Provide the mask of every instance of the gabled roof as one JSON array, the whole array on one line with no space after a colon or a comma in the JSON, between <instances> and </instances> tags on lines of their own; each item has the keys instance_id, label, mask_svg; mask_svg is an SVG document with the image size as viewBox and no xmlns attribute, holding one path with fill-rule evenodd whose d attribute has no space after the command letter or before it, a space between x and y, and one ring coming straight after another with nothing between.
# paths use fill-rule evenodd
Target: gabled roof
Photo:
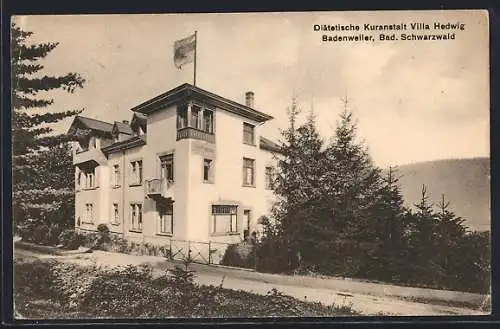
<instances>
[{"instance_id":1,"label":"gabled roof","mask_svg":"<svg viewBox=\"0 0 500 329\"><path fill-rule=\"evenodd\" d=\"M146 143L146 136L142 135L144 136L135 136L126 140L114 143L105 147L101 149L103 153L107 155L113 153L132 148L145 145Z\"/></svg>"},{"instance_id":2,"label":"gabled roof","mask_svg":"<svg viewBox=\"0 0 500 329\"><path fill-rule=\"evenodd\" d=\"M113 124L99 120L94 119L77 115L74 119L67 133L71 135L78 126L82 126L93 131L109 134L112 130Z\"/></svg>"},{"instance_id":3,"label":"gabled roof","mask_svg":"<svg viewBox=\"0 0 500 329\"><path fill-rule=\"evenodd\" d=\"M132 135L133 133L132 129L131 129L130 125L127 124L123 122L115 121L114 123L113 130L114 133L115 129L119 132L117 133L124 133L122 134Z\"/></svg>"},{"instance_id":4,"label":"gabled roof","mask_svg":"<svg viewBox=\"0 0 500 329\"><path fill-rule=\"evenodd\" d=\"M142 127L143 130L145 130L147 125L147 116L144 114L138 112L134 112L133 116L132 117L130 126L133 128L138 124Z\"/></svg>"},{"instance_id":5,"label":"gabled roof","mask_svg":"<svg viewBox=\"0 0 500 329\"><path fill-rule=\"evenodd\" d=\"M261 149L263 149L275 152L280 152L281 149L279 145L276 143L262 136L260 136L260 138L259 145Z\"/></svg>"},{"instance_id":6,"label":"gabled roof","mask_svg":"<svg viewBox=\"0 0 500 329\"><path fill-rule=\"evenodd\" d=\"M187 83L185 83L160 95L140 104L130 110L144 114L148 114L166 107L167 106L189 99L199 100L210 105L259 122L264 122L273 119L271 115L261 112L247 106L228 99L205 90Z\"/></svg>"}]
</instances>

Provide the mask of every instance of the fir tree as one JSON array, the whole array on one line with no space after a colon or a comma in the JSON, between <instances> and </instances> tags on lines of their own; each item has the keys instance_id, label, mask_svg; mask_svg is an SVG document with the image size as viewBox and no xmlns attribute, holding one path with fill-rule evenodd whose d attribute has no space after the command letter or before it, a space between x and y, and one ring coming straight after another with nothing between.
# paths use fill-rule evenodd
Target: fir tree
<instances>
[{"instance_id":1,"label":"fir tree","mask_svg":"<svg viewBox=\"0 0 500 329\"><path fill-rule=\"evenodd\" d=\"M324 204L330 209L331 213L327 222L330 239L323 241L325 252L331 252L330 259L350 259L345 265L348 269L346 274L358 272L360 264L367 253L371 253L376 242L376 232L369 229L373 218L371 212L377 201L381 183L381 171L373 163L364 144L356 140L357 123L354 121L352 112L348 108L346 99L344 109L341 114L333 137L325 151L325 168L322 180L324 188Z\"/></svg>"},{"instance_id":2,"label":"fir tree","mask_svg":"<svg viewBox=\"0 0 500 329\"><path fill-rule=\"evenodd\" d=\"M372 218L368 223L368 229L374 233L374 247L367 260L364 265L365 268L363 272L368 276L386 280L395 280L399 281L400 276L398 272L403 268L406 261L406 253L403 241L404 219L405 209L403 205L404 201L399 184L399 178L397 175L397 170L393 167L389 167L388 171L382 178L382 183L378 194L378 198L371 210Z\"/></svg>"},{"instance_id":3,"label":"fir tree","mask_svg":"<svg viewBox=\"0 0 500 329\"><path fill-rule=\"evenodd\" d=\"M442 270L435 256L435 253L438 247L437 240L438 240L437 227L437 214L434 210L433 205L428 194L426 185L422 185L420 202L415 205L415 212L411 212L411 215L407 217L409 230L408 235L408 248L409 256L412 262L413 268L411 275L413 281L422 280L421 278L425 276L430 283L435 283L436 277L440 275Z\"/></svg>"},{"instance_id":4,"label":"fir tree","mask_svg":"<svg viewBox=\"0 0 500 329\"><path fill-rule=\"evenodd\" d=\"M293 249L300 253L301 263L308 263L312 258L317 257L317 252L316 245L319 237L318 233L325 229L320 216L323 187L320 180L324 169L324 163L322 149L324 143L317 130L316 123L316 117L312 109L307 117L306 122L297 129L297 145L300 151L298 159L298 167L300 171L300 183L301 199L289 210L289 214L295 224L291 226L292 232Z\"/></svg>"},{"instance_id":5,"label":"fir tree","mask_svg":"<svg viewBox=\"0 0 500 329\"><path fill-rule=\"evenodd\" d=\"M466 227L462 224L466 221L460 217L455 215L455 213L450 210L450 203L443 194L439 203L438 204L437 221L438 219L438 231L441 240L452 240L458 238L462 236L466 233Z\"/></svg>"},{"instance_id":6,"label":"fir tree","mask_svg":"<svg viewBox=\"0 0 500 329\"><path fill-rule=\"evenodd\" d=\"M289 250L290 256L290 267L296 267L293 258L307 256L308 252L304 249L310 240L316 237L313 231L307 229L314 220L314 204L320 199L321 193L319 178L321 170L322 157L321 150L323 143L316 128L316 119L312 109L305 123L297 127L297 117L300 112L294 99L288 113L289 117L289 127L281 133L284 139L281 145L281 155L278 161L278 174L275 181L274 189L279 198L275 208L274 216L279 224L281 231L281 237Z\"/></svg>"},{"instance_id":7,"label":"fir tree","mask_svg":"<svg viewBox=\"0 0 500 329\"><path fill-rule=\"evenodd\" d=\"M274 190L276 194L280 199L279 205L277 209L286 209L288 204L293 204L302 198L300 187L300 171L298 165L299 161L300 151L298 144L298 136L296 124L297 117L300 112L297 107L296 100L292 99L292 105L288 110L288 115L289 125L287 129L281 131L282 140L280 142L280 156L278 159L277 167L278 171L274 183Z\"/></svg>"},{"instance_id":8,"label":"fir tree","mask_svg":"<svg viewBox=\"0 0 500 329\"><path fill-rule=\"evenodd\" d=\"M57 214L61 207L68 207L73 204L64 203L65 199L60 196L72 187L72 179L70 185L66 186L68 173L72 169L71 156L68 152L68 146L62 145L68 141L66 134L54 134L52 124L71 116L79 114L82 110L52 111L48 110L55 100L45 98L39 94L59 89L72 93L78 88L83 88L84 80L78 73L70 73L60 76L51 76L43 75L44 66L39 62L58 46L57 42L34 44L30 44L28 39L34 33L25 31L14 23L11 26L12 84L12 117L13 161L13 222L18 224L29 218L42 219L47 218L47 214ZM53 161L52 167L47 164L48 160ZM54 169L50 174L45 170Z\"/></svg>"},{"instance_id":9,"label":"fir tree","mask_svg":"<svg viewBox=\"0 0 500 329\"><path fill-rule=\"evenodd\" d=\"M443 278L452 282L456 280L462 269L456 266L462 263L460 259L464 256L460 253L460 244L465 241L466 228L463 225L464 219L455 215L449 208L451 203L442 194L440 202L437 204L438 210L436 216L437 220L436 227L436 238L434 258L435 262L440 264Z\"/></svg>"}]
</instances>

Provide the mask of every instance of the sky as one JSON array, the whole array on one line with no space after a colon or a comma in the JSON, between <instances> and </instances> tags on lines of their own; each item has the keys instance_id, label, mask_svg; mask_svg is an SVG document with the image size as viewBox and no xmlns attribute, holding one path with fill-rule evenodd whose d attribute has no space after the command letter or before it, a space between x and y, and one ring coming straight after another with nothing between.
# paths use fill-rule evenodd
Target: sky
<instances>
[{"instance_id":1,"label":"sky","mask_svg":"<svg viewBox=\"0 0 500 329\"><path fill-rule=\"evenodd\" d=\"M280 138L279 130L287 127L287 109L296 96L302 120L312 109L317 117L319 131L325 140L331 137L339 115L344 106L342 99L347 96L348 104L358 122L358 137L365 142L375 163L382 167L451 158L489 157L489 43L487 11L448 11L416 12L394 11L390 12L332 12L128 15L18 16L13 19L25 30L34 32L30 43L56 41L60 44L43 61L45 75L79 72L86 80L85 87L72 94L57 91L48 94L56 100L49 110L85 109L82 115L110 122L132 119L130 108L186 82L193 83L193 64L186 64L180 71L173 64L173 42L197 32L197 86L243 104L246 90L255 92L255 108L275 117L262 127L263 135L276 140ZM455 40L420 41L322 42L322 35L373 35L376 39L379 32L363 31L364 24L396 24L427 23L432 27L435 22L465 24L464 31L407 31L403 33L430 34L456 33ZM313 29L314 24L360 24L360 32L318 32ZM56 127L61 131L67 131L72 120L65 120Z\"/></svg>"}]
</instances>

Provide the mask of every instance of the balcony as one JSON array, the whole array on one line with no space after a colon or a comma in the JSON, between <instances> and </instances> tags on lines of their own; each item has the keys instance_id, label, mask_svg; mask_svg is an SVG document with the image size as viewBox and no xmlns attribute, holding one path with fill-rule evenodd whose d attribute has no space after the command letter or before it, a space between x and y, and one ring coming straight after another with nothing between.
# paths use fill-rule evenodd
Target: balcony
<instances>
[{"instance_id":1,"label":"balcony","mask_svg":"<svg viewBox=\"0 0 500 329\"><path fill-rule=\"evenodd\" d=\"M146 196L156 199L157 198L174 199L173 190L173 182L165 180L159 179L152 179L150 180L146 180L145 182Z\"/></svg>"},{"instance_id":2,"label":"balcony","mask_svg":"<svg viewBox=\"0 0 500 329\"><path fill-rule=\"evenodd\" d=\"M73 158L73 163L74 165L83 163L91 161L95 162L101 165L107 163L107 160L105 156L100 149L94 148L89 149L75 152Z\"/></svg>"},{"instance_id":3,"label":"balcony","mask_svg":"<svg viewBox=\"0 0 500 329\"><path fill-rule=\"evenodd\" d=\"M215 142L215 135L195 128L190 127L186 127L184 128L178 129L177 134L177 140L186 139L195 139L208 142L214 144Z\"/></svg>"}]
</instances>

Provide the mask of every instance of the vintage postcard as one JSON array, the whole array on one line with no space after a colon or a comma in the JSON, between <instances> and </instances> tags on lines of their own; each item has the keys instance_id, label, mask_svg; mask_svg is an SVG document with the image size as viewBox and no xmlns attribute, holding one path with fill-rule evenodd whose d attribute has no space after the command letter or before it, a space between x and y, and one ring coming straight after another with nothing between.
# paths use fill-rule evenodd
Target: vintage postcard
<instances>
[{"instance_id":1,"label":"vintage postcard","mask_svg":"<svg viewBox=\"0 0 500 329\"><path fill-rule=\"evenodd\" d=\"M380 11L119 15L48 15L14 16L11 21L14 263L14 310L16 319L88 319L328 317L365 316L490 315L490 149L489 28L487 10L444 10L440 11Z\"/></svg>"}]
</instances>

